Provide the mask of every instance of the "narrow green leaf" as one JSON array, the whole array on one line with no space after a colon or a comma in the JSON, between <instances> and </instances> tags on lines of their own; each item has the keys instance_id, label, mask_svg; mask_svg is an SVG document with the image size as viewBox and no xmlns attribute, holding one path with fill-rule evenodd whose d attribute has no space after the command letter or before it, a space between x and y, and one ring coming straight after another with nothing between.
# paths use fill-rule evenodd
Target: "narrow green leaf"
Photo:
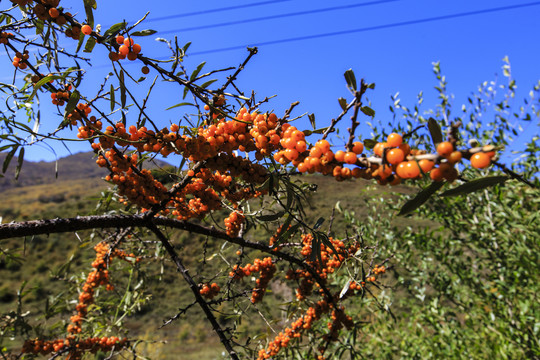
<instances>
[{"instance_id":1,"label":"narrow green leaf","mask_svg":"<svg viewBox=\"0 0 540 360\"><path fill-rule=\"evenodd\" d=\"M78 103L80 98L80 93L76 90L74 90L70 95L70 97L67 104L65 108L65 116L66 116L74 110Z\"/></svg>"},{"instance_id":2,"label":"narrow green leaf","mask_svg":"<svg viewBox=\"0 0 540 360\"><path fill-rule=\"evenodd\" d=\"M106 38L110 36L116 35L119 32L123 29L125 28L126 24L125 22L121 22L113 25L107 30L105 32L103 36Z\"/></svg>"},{"instance_id":3,"label":"narrow green leaf","mask_svg":"<svg viewBox=\"0 0 540 360\"><path fill-rule=\"evenodd\" d=\"M345 99L341 97L338 100L339 104L343 111L346 111L348 105L346 99Z\"/></svg>"},{"instance_id":4,"label":"narrow green leaf","mask_svg":"<svg viewBox=\"0 0 540 360\"><path fill-rule=\"evenodd\" d=\"M373 149L377 143L377 141L373 139L366 139L363 141L365 148L369 149Z\"/></svg>"},{"instance_id":5,"label":"narrow green leaf","mask_svg":"<svg viewBox=\"0 0 540 360\"><path fill-rule=\"evenodd\" d=\"M197 76L203 68L205 66L206 62L201 62L197 67L192 73L190 77L190 81L193 81Z\"/></svg>"},{"instance_id":6,"label":"narrow green leaf","mask_svg":"<svg viewBox=\"0 0 540 360\"><path fill-rule=\"evenodd\" d=\"M76 69L73 71L77 71L77 77L76 81L74 85L75 88L78 88L82 80L82 76L83 72L82 72L79 64L75 59L75 62L77 66L73 68Z\"/></svg>"},{"instance_id":7,"label":"narrow green leaf","mask_svg":"<svg viewBox=\"0 0 540 360\"><path fill-rule=\"evenodd\" d=\"M169 110L174 108L188 105L193 106L195 106L191 103L187 102L182 102L184 103L180 103L169 107L164 110Z\"/></svg>"},{"instance_id":8,"label":"narrow green leaf","mask_svg":"<svg viewBox=\"0 0 540 360\"><path fill-rule=\"evenodd\" d=\"M322 264L321 249L321 243L320 239L316 236L313 236L311 247L312 250L310 256L310 261L313 261L318 260L320 264Z\"/></svg>"},{"instance_id":9,"label":"narrow green leaf","mask_svg":"<svg viewBox=\"0 0 540 360\"><path fill-rule=\"evenodd\" d=\"M339 295L340 300L345 294L346 294L349 289L351 282L351 280L348 280L344 287L342 289Z\"/></svg>"},{"instance_id":10,"label":"narrow green leaf","mask_svg":"<svg viewBox=\"0 0 540 360\"><path fill-rule=\"evenodd\" d=\"M206 88L213 83L217 81L217 79L213 79L211 80L210 80L206 82L201 85L199 86L204 89Z\"/></svg>"},{"instance_id":11,"label":"narrow green leaf","mask_svg":"<svg viewBox=\"0 0 540 360\"><path fill-rule=\"evenodd\" d=\"M375 112L374 110L367 106L364 106L360 108L361 112L368 116L373 117L375 116Z\"/></svg>"},{"instance_id":12,"label":"narrow green leaf","mask_svg":"<svg viewBox=\"0 0 540 360\"><path fill-rule=\"evenodd\" d=\"M490 187L495 185L503 183L510 179L510 177L504 176L494 176L490 177L486 177L470 181L452 189L450 189L442 193L441 196L454 196L463 195L467 194Z\"/></svg>"},{"instance_id":13,"label":"narrow green leaf","mask_svg":"<svg viewBox=\"0 0 540 360\"><path fill-rule=\"evenodd\" d=\"M285 213L284 211L280 211L274 214L264 215L262 215L257 217L258 220L267 222L270 221L274 221L282 217Z\"/></svg>"},{"instance_id":14,"label":"narrow green leaf","mask_svg":"<svg viewBox=\"0 0 540 360\"><path fill-rule=\"evenodd\" d=\"M18 157L18 163L15 172L15 179L18 179L22 166L24 160L25 148L23 147L21 147Z\"/></svg>"},{"instance_id":15,"label":"narrow green leaf","mask_svg":"<svg viewBox=\"0 0 540 360\"><path fill-rule=\"evenodd\" d=\"M41 20L36 20L35 19L34 24L36 31L36 35L38 35L42 34L44 26L44 22Z\"/></svg>"},{"instance_id":16,"label":"narrow green leaf","mask_svg":"<svg viewBox=\"0 0 540 360\"><path fill-rule=\"evenodd\" d=\"M79 38L76 50L75 52L78 53L80 50L84 42L85 35L81 32L79 36Z\"/></svg>"},{"instance_id":17,"label":"narrow green leaf","mask_svg":"<svg viewBox=\"0 0 540 360\"><path fill-rule=\"evenodd\" d=\"M32 93L26 101L29 102L35 95L39 89L41 87L45 84L51 82L49 81L54 80L63 79L63 76L55 75L48 75L50 76L46 76L40 80L34 85L34 89Z\"/></svg>"},{"instance_id":18,"label":"narrow green leaf","mask_svg":"<svg viewBox=\"0 0 540 360\"><path fill-rule=\"evenodd\" d=\"M121 93L121 107L124 108L125 108L126 100L126 90L124 80L124 74L123 70L120 70L119 77L119 81Z\"/></svg>"},{"instance_id":19,"label":"narrow green leaf","mask_svg":"<svg viewBox=\"0 0 540 360\"><path fill-rule=\"evenodd\" d=\"M315 118L315 114L311 113L313 114L308 114L308 118L313 129L317 128L316 127Z\"/></svg>"},{"instance_id":20,"label":"narrow green leaf","mask_svg":"<svg viewBox=\"0 0 540 360\"><path fill-rule=\"evenodd\" d=\"M328 127L323 128L317 129L316 129L312 131L309 131L310 136L312 134L322 134L327 131ZM307 134L306 135L307 137Z\"/></svg>"},{"instance_id":21,"label":"narrow green leaf","mask_svg":"<svg viewBox=\"0 0 540 360\"><path fill-rule=\"evenodd\" d=\"M290 210L293 203L294 197L294 192L292 188L292 186L289 181L285 182L287 194L287 202L285 208L285 209Z\"/></svg>"},{"instance_id":22,"label":"narrow green leaf","mask_svg":"<svg viewBox=\"0 0 540 360\"><path fill-rule=\"evenodd\" d=\"M290 238L298 229L301 225L297 223L289 228L288 227L290 222L289 220L289 223L286 221L283 226L283 228L288 228L284 233L282 233L278 239L278 241L274 243L274 247L286 240ZM292 218L289 215L288 219Z\"/></svg>"},{"instance_id":23,"label":"narrow green leaf","mask_svg":"<svg viewBox=\"0 0 540 360\"><path fill-rule=\"evenodd\" d=\"M185 99L189 90L189 89L186 85L184 88L183 95L183 99Z\"/></svg>"},{"instance_id":24,"label":"narrow green leaf","mask_svg":"<svg viewBox=\"0 0 540 360\"><path fill-rule=\"evenodd\" d=\"M131 33L131 36L149 36L154 34L158 31L151 29L147 29L139 31L138 31Z\"/></svg>"},{"instance_id":25,"label":"narrow green leaf","mask_svg":"<svg viewBox=\"0 0 540 360\"><path fill-rule=\"evenodd\" d=\"M317 235L322 241L325 245L331 249L333 253L337 256L339 255L337 251L328 237L324 234L319 232Z\"/></svg>"},{"instance_id":26,"label":"narrow green leaf","mask_svg":"<svg viewBox=\"0 0 540 360\"><path fill-rule=\"evenodd\" d=\"M93 10L97 9L97 4L95 0L84 0L84 6L87 18L87 24L93 28L94 28L94 21Z\"/></svg>"},{"instance_id":27,"label":"narrow green leaf","mask_svg":"<svg viewBox=\"0 0 540 360\"><path fill-rule=\"evenodd\" d=\"M111 112L114 111L115 105L115 90L113 85L111 83L110 90L110 106Z\"/></svg>"},{"instance_id":28,"label":"narrow green leaf","mask_svg":"<svg viewBox=\"0 0 540 360\"><path fill-rule=\"evenodd\" d=\"M84 49L83 52L87 53L91 53L93 50L96 44L96 40L92 37L89 37L87 41Z\"/></svg>"},{"instance_id":29,"label":"narrow green leaf","mask_svg":"<svg viewBox=\"0 0 540 360\"><path fill-rule=\"evenodd\" d=\"M435 146L436 145L443 141L443 137L441 129L439 125L436 120L431 117L428 120L428 128L431 135L432 140Z\"/></svg>"},{"instance_id":30,"label":"narrow green leaf","mask_svg":"<svg viewBox=\"0 0 540 360\"><path fill-rule=\"evenodd\" d=\"M323 217L319 217L319 218L315 224L313 228L316 229L320 228L320 226L324 223L325 219Z\"/></svg>"},{"instance_id":31,"label":"narrow green leaf","mask_svg":"<svg viewBox=\"0 0 540 360\"><path fill-rule=\"evenodd\" d=\"M357 89L357 83L355 75L352 69L348 69L344 74L346 80L347 86L348 87L350 91L354 93Z\"/></svg>"},{"instance_id":32,"label":"narrow green leaf","mask_svg":"<svg viewBox=\"0 0 540 360\"><path fill-rule=\"evenodd\" d=\"M406 202L400 211L398 215L403 215L411 212L415 210L425 203L429 198L443 186L446 183L442 181L440 182L434 182L429 186L423 190L418 193L414 198Z\"/></svg>"},{"instance_id":33,"label":"narrow green leaf","mask_svg":"<svg viewBox=\"0 0 540 360\"><path fill-rule=\"evenodd\" d=\"M20 145L14 145L12 150L9 152L4 160L2 169L2 173L5 173L13 157L19 146Z\"/></svg>"}]
</instances>

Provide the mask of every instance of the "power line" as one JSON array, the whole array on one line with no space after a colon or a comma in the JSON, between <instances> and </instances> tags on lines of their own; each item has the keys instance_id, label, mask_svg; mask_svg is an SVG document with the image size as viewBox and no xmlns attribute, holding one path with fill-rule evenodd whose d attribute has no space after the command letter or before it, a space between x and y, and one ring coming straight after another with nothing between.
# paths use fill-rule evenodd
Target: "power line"
<instances>
[{"instance_id":1,"label":"power line","mask_svg":"<svg viewBox=\"0 0 540 360\"><path fill-rule=\"evenodd\" d=\"M196 26L170 30L165 31L161 31L160 34L179 33L189 31L206 29L219 27L226 26L242 24L253 22L263 21L280 18L305 15L324 12L347 9L366 6L392 2L398 1L400 0L379 0L363 3L354 4L348 5L338 6L320 9L309 10L262 17L252 18L248 18L243 20L231 21L214 24Z\"/></svg>"},{"instance_id":2,"label":"power line","mask_svg":"<svg viewBox=\"0 0 540 360\"><path fill-rule=\"evenodd\" d=\"M433 17L422 19L413 20L380 25L348 30L318 34L289 38L268 41L243 45L199 51L189 53L189 55L198 55L221 52L233 50L244 49L247 47L270 45L319 38L363 32L416 24L450 19L481 14L508 10L533 6L540 5L540 1L528 3L507 6L460 13Z\"/></svg>"},{"instance_id":3,"label":"power line","mask_svg":"<svg viewBox=\"0 0 540 360\"><path fill-rule=\"evenodd\" d=\"M253 7L272 4L277 3L290 1L292 0L275 0L271 1L264 1L255 3L232 6L212 9L197 11L193 12L170 15L161 17L151 18L145 20L145 23L172 19L177 18L193 16L219 12L232 10Z\"/></svg>"}]
</instances>

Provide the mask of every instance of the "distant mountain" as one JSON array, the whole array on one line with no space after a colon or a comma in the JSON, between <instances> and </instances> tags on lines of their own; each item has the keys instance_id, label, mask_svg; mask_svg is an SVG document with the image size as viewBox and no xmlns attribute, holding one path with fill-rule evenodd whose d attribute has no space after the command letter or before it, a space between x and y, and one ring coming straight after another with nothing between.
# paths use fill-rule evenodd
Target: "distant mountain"
<instances>
[{"instance_id":1,"label":"distant mountain","mask_svg":"<svg viewBox=\"0 0 540 360\"><path fill-rule=\"evenodd\" d=\"M51 162L39 161L41 162L24 161L21 170L18 180L15 180L15 170L17 166L17 157L12 159L6 172L0 179L0 193L6 190L13 188L45 184L50 184L59 181L104 177L107 173L107 170L96 165L93 152L81 152ZM157 167L169 166L170 164L159 160L155 160ZM7 153L0 153L0 168L3 163Z\"/></svg>"}]
</instances>

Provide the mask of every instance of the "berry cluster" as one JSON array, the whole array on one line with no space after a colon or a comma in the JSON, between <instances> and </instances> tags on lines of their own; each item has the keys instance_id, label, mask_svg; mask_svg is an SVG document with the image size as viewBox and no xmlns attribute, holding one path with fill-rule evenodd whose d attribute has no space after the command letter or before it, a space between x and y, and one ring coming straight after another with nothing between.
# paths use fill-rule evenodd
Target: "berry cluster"
<instances>
[{"instance_id":1,"label":"berry cluster","mask_svg":"<svg viewBox=\"0 0 540 360\"><path fill-rule=\"evenodd\" d=\"M229 275L233 279L237 280L255 273L260 273L259 277L256 281L256 287L252 290L251 303L259 303L263 298L267 287L270 281L273 277L276 271L276 266L270 257L267 257L261 260L257 258L252 265L248 264L243 267L235 265Z\"/></svg>"},{"instance_id":2,"label":"berry cluster","mask_svg":"<svg viewBox=\"0 0 540 360\"><path fill-rule=\"evenodd\" d=\"M224 221L227 235L231 237L237 237L241 229L241 227L245 219L245 217L242 212L238 211L234 211L230 213L230 214Z\"/></svg>"},{"instance_id":3,"label":"berry cluster","mask_svg":"<svg viewBox=\"0 0 540 360\"><path fill-rule=\"evenodd\" d=\"M134 42L134 40L130 37L125 38L123 35L117 35L115 41L119 45L118 52L112 51L109 54L109 59L112 61L117 61L122 60L126 58L131 61L136 60L138 56L142 49L141 45Z\"/></svg>"},{"instance_id":4,"label":"berry cluster","mask_svg":"<svg viewBox=\"0 0 540 360\"><path fill-rule=\"evenodd\" d=\"M327 279L328 275L333 273L343 262L347 258L353 254L358 250L358 244L353 244L347 247L343 241L328 237L337 254L327 245L321 244L320 261L317 257L314 261L311 257L313 241L313 237L310 233L302 236L302 242L303 246L301 250L301 255L305 258L305 262L309 265L316 271L318 276L324 281ZM296 291L296 296L298 300L303 300L312 293L313 287L316 283L311 273L304 269L299 269L295 270L291 269L287 272L286 278L289 280L300 280L300 285Z\"/></svg>"},{"instance_id":5,"label":"berry cluster","mask_svg":"<svg viewBox=\"0 0 540 360\"><path fill-rule=\"evenodd\" d=\"M76 307L77 314L72 316L71 319L72 324L68 325L67 332L74 334L82 332L82 322L86 316L88 311L88 306L94 302L93 294L95 288L105 285L108 290L114 290L113 286L109 284L109 273L107 269L110 261L114 258L126 259L128 257L135 258L133 254L128 255L123 251L116 249L110 251L109 244L102 242L97 244L94 248L96 252L96 258L92 264L94 270L88 274L86 281L79 296L79 301Z\"/></svg>"},{"instance_id":6,"label":"berry cluster","mask_svg":"<svg viewBox=\"0 0 540 360\"><path fill-rule=\"evenodd\" d=\"M211 300L212 299L219 293L220 289L219 285L217 283L213 283L211 284L205 284L200 286L200 294L204 297Z\"/></svg>"},{"instance_id":7,"label":"berry cluster","mask_svg":"<svg viewBox=\"0 0 540 360\"><path fill-rule=\"evenodd\" d=\"M1 33L0 31L0 44L8 44L9 40L9 38L12 38L14 36L13 33L6 32L2 31Z\"/></svg>"},{"instance_id":8,"label":"berry cluster","mask_svg":"<svg viewBox=\"0 0 540 360\"><path fill-rule=\"evenodd\" d=\"M25 70L28 66L26 61L30 58L29 57L28 50L25 50L24 53L17 52L13 59L13 63L12 61L13 66L21 70Z\"/></svg>"},{"instance_id":9,"label":"berry cluster","mask_svg":"<svg viewBox=\"0 0 540 360\"><path fill-rule=\"evenodd\" d=\"M343 306L338 310L333 309L331 316L332 321L328 322L327 327L328 325L329 332L323 336L323 340L327 342L336 341L338 338L339 332L344 326L347 330L353 327L352 317L345 314Z\"/></svg>"},{"instance_id":10,"label":"berry cluster","mask_svg":"<svg viewBox=\"0 0 540 360\"><path fill-rule=\"evenodd\" d=\"M85 352L89 352L94 354L99 351L108 352L121 349L129 345L128 340L125 338L121 339L115 336L110 337L97 337L85 339L77 339L73 337L69 337L65 339L47 340L34 339L25 341L22 348L22 353L38 355L47 355L52 353L56 353L55 357L62 353L67 353L66 359L73 360L77 360L82 359L82 357Z\"/></svg>"},{"instance_id":11,"label":"berry cluster","mask_svg":"<svg viewBox=\"0 0 540 360\"><path fill-rule=\"evenodd\" d=\"M278 227L276 231L271 237L269 240L269 246L273 247L275 243L276 244L280 236L287 230L291 228L291 225L288 226L287 229L283 229L283 225L282 225ZM274 251L279 251L282 247L283 246L279 245L274 248Z\"/></svg>"},{"instance_id":12,"label":"berry cluster","mask_svg":"<svg viewBox=\"0 0 540 360\"><path fill-rule=\"evenodd\" d=\"M309 307L304 315L292 323L290 327L286 328L276 336L274 340L270 342L266 349L261 349L258 354L258 360L269 359L277 355L282 348L286 348L292 339L300 338L303 332L310 329L315 321L319 319L323 314L328 312L331 308L327 301L323 300L319 300L314 307Z\"/></svg>"},{"instance_id":13,"label":"berry cluster","mask_svg":"<svg viewBox=\"0 0 540 360\"><path fill-rule=\"evenodd\" d=\"M88 312L88 308L94 301L94 292L97 287L105 285L107 290L113 290L114 288L109 282L109 274L108 269L109 263L112 259L117 258L127 260L131 258L138 262L139 258L135 258L134 254L128 254L124 251L116 249L111 250L108 244L104 242L100 242L93 248L96 252L96 258L92 263L93 271L89 273L79 296L79 301L76 307L77 314L70 317L71 323L67 328L67 333L73 334L64 339L48 340L35 339L26 341L23 346L22 353L38 354L45 355L52 353L56 353L55 357L63 353L67 354L66 359L75 360L82 359L83 354L86 352L96 353L98 351L104 351L108 352L126 347L128 343L127 339L120 339L114 336L110 337L98 337L83 339L78 339L74 336L82 332L82 323Z\"/></svg>"}]
</instances>

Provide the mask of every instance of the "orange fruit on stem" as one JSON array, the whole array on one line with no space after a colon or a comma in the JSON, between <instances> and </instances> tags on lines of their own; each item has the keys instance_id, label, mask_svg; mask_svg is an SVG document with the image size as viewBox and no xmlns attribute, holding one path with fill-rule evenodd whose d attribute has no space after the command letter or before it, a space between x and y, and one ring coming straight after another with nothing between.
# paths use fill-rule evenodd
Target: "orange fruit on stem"
<instances>
[{"instance_id":1,"label":"orange fruit on stem","mask_svg":"<svg viewBox=\"0 0 540 360\"><path fill-rule=\"evenodd\" d=\"M383 155L384 149L387 145L387 143L382 143L380 142L376 144L373 149L374 154L380 157L384 156Z\"/></svg>"},{"instance_id":2,"label":"orange fruit on stem","mask_svg":"<svg viewBox=\"0 0 540 360\"><path fill-rule=\"evenodd\" d=\"M454 151L454 148L451 142L445 141L446 142L442 142L437 145L437 152L440 156L447 157Z\"/></svg>"},{"instance_id":3,"label":"orange fruit on stem","mask_svg":"<svg viewBox=\"0 0 540 360\"><path fill-rule=\"evenodd\" d=\"M396 133L391 133L387 138L387 145L390 147L397 147L401 145L403 140L401 135Z\"/></svg>"},{"instance_id":4,"label":"orange fruit on stem","mask_svg":"<svg viewBox=\"0 0 540 360\"><path fill-rule=\"evenodd\" d=\"M426 159L422 159L418 163L422 171L422 172L427 173L431 170L432 170L434 166L434 162L430 160Z\"/></svg>"},{"instance_id":5,"label":"orange fruit on stem","mask_svg":"<svg viewBox=\"0 0 540 360\"><path fill-rule=\"evenodd\" d=\"M405 157L403 150L402 150L398 148L396 148L389 150L386 154L386 159L390 164L395 165L399 164L399 163L403 162L403 161Z\"/></svg>"},{"instance_id":6,"label":"orange fruit on stem","mask_svg":"<svg viewBox=\"0 0 540 360\"><path fill-rule=\"evenodd\" d=\"M351 151L349 152L347 152L344 156L344 161L348 164L355 164L357 161L357 157L355 152Z\"/></svg>"},{"instance_id":7,"label":"orange fruit on stem","mask_svg":"<svg viewBox=\"0 0 540 360\"><path fill-rule=\"evenodd\" d=\"M474 168L481 169L485 168L489 166L491 162L491 158L488 154L481 152L473 154L470 159L471 163L471 164Z\"/></svg>"},{"instance_id":8,"label":"orange fruit on stem","mask_svg":"<svg viewBox=\"0 0 540 360\"><path fill-rule=\"evenodd\" d=\"M345 152L341 150L338 150L335 154L335 160L339 162L344 162L345 158Z\"/></svg>"},{"instance_id":9,"label":"orange fruit on stem","mask_svg":"<svg viewBox=\"0 0 540 360\"><path fill-rule=\"evenodd\" d=\"M86 35L90 35L92 32L92 28L88 25L83 25L81 28L81 32Z\"/></svg>"},{"instance_id":10,"label":"orange fruit on stem","mask_svg":"<svg viewBox=\"0 0 540 360\"><path fill-rule=\"evenodd\" d=\"M364 149L364 145L360 142L354 142L353 145L352 151L357 155L362 153Z\"/></svg>"}]
</instances>

